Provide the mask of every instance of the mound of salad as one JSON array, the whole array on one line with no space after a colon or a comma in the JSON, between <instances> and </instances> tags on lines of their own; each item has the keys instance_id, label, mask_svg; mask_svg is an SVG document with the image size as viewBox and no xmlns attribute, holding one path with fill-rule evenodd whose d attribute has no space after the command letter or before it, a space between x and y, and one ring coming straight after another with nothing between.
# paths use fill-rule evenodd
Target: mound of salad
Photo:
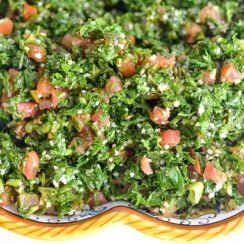
<instances>
[{"instance_id":1,"label":"mound of salad","mask_svg":"<svg viewBox=\"0 0 244 244\"><path fill-rule=\"evenodd\" d=\"M231 210L244 203L244 152L243 129L244 113L243 109L244 43L243 1L219 0L208 1L204 0L96 0L31 0L0 1L0 203L2 207L14 204L20 214L26 217L34 213L64 216L112 201L125 200L139 207L164 216L174 216L189 217L207 208Z\"/></svg>"}]
</instances>

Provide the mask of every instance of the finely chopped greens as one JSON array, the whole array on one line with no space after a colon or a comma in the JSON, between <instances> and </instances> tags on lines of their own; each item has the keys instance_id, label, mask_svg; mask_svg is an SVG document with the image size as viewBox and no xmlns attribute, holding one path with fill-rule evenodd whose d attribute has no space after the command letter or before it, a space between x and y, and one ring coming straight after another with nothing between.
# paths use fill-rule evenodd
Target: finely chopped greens
<instances>
[{"instance_id":1,"label":"finely chopped greens","mask_svg":"<svg viewBox=\"0 0 244 244\"><path fill-rule=\"evenodd\" d=\"M166 216L189 216L205 208L216 208L230 210L244 203L243 138L243 60L244 42L243 1L157 0L113 0L95 1L79 0L67 1L63 0L21 1L23 0L0 1L0 95L1 99L0 114L0 203L3 207L13 202L21 214L26 217L33 213L46 214L70 215L76 211L102 204L108 201L127 200L135 205Z\"/></svg>"}]
</instances>

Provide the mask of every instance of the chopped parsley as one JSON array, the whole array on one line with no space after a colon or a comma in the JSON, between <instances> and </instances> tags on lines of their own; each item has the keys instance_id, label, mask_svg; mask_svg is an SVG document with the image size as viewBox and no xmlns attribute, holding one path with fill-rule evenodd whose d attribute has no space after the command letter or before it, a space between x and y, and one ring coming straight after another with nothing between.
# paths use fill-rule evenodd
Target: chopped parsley
<instances>
[{"instance_id":1,"label":"chopped parsley","mask_svg":"<svg viewBox=\"0 0 244 244\"><path fill-rule=\"evenodd\" d=\"M0 1L0 207L14 203L18 211L26 217L33 213L42 214L69 215L81 210L94 207L109 201L126 200L135 205L166 216L189 216L205 208L216 208L230 210L244 203L244 190L243 113L244 43L243 2L224 0L203 1L195 0L180 1L176 0L114 0L108 1L74 0L10 1Z\"/></svg>"}]
</instances>

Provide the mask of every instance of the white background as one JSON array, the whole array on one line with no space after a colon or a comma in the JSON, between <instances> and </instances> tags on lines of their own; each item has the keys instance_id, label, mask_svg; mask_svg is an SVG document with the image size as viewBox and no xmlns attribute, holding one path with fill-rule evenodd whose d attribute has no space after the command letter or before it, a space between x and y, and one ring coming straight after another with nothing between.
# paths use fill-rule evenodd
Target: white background
<instances>
[{"instance_id":1,"label":"white background","mask_svg":"<svg viewBox=\"0 0 244 244\"><path fill-rule=\"evenodd\" d=\"M35 240L29 238L23 237L8 231L0 228L0 243L3 244L42 244L46 243L51 244L76 244L80 243L85 244L128 244L167 244L170 242L167 242L147 236L136 230L135 230L128 226L124 225L114 225L116 226L111 226L98 232L92 234L92 235L77 239L73 240L54 242L43 241ZM236 233L225 236L223 238L206 242L209 244L240 244L244 238L244 232L237 235ZM202 242L197 242L199 244Z\"/></svg>"}]
</instances>

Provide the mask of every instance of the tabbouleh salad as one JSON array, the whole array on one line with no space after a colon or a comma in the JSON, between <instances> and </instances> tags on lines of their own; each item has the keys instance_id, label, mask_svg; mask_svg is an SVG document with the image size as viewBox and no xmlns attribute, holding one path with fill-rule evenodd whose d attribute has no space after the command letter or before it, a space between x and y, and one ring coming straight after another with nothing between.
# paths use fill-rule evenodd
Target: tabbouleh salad
<instances>
[{"instance_id":1,"label":"tabbouleh salad","mask_svg":"<svg viewBox=\"0 0 244 244\"><path fill-rule=\"evenodd\" d=\"M109 201L126 200L135 205L165 216L190 216L206 208L230 210L244 203L243 95L244 59L244 29L243 14L244 6L242 1L220 0L207 1L203 0L96 0L44 0L40 1L0 0L0 205L5 206L14 203L19 213L26 217L33 213L41 214L70 215L77 211L94 207Z\"/></svg>"}]
</instances>

